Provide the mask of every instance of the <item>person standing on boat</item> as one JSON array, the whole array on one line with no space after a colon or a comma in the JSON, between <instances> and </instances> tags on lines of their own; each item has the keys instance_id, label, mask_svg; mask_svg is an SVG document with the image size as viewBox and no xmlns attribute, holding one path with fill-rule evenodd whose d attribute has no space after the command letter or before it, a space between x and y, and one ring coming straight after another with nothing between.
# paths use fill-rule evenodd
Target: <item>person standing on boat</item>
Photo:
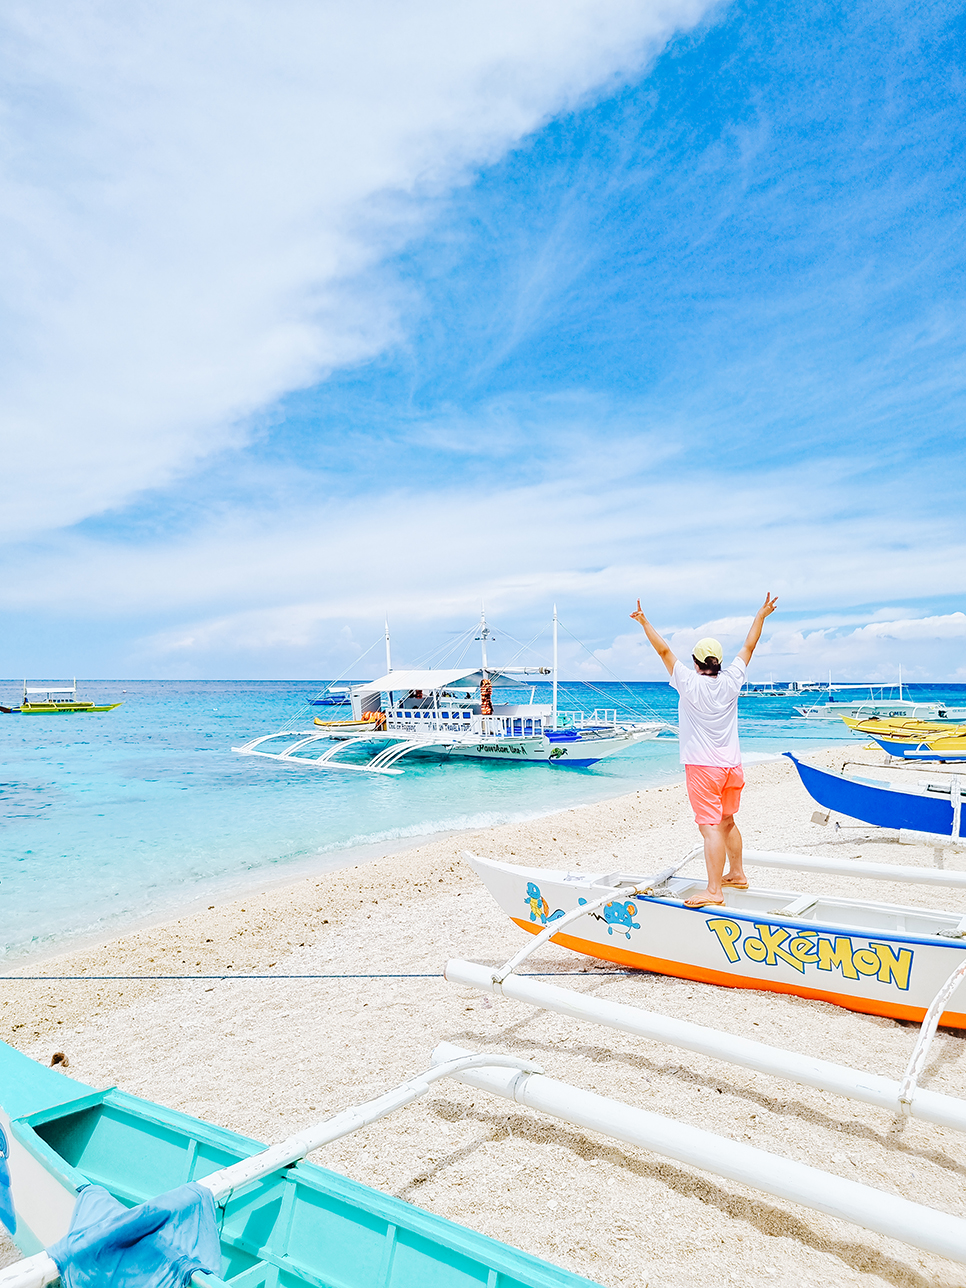
<instances>
[{"instance_id":1,"label":"person standing on boat","mask_svg":"<svg viewBox=\"0 0 966 1288\"><path fill-rule=\"evenodd\" d=\"M703 840L708 887L685 902L687 907L723 906L723 887L748 888L742 864L742 838L734 819L744 784L737 725L738 697L746 677L746 670L760 638L765 618L775 610L777 599L769 594L753 620L744 644L733 663L722 670L723 648L717 640L707 637L696 644L692 653L693 670L688 670L646 618L639 601L631 617L639 623L670 674L669 684L679 692L679 723L680 761L685 765L687 792Z\"/></svg>"}]
</instances>

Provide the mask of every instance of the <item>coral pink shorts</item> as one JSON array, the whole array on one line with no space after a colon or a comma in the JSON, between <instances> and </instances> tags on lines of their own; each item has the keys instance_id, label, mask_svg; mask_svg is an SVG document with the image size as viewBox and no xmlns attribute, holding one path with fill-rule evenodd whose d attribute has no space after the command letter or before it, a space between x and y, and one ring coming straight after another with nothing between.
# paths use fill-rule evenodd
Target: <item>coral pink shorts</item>
<instances>
[{"instance_id":1,"label":"coral pink shorts","mask_svg":"<svg viewBox=\"0 0 966 1288\"><path fill-rule=\"evenodd\" d=\"M688 797L694 811L696 824L711 825L720 823L724 818L737 812L745 780L741 766L729 768L689 764L685 766Z\"/></svg>"}]
</instances>

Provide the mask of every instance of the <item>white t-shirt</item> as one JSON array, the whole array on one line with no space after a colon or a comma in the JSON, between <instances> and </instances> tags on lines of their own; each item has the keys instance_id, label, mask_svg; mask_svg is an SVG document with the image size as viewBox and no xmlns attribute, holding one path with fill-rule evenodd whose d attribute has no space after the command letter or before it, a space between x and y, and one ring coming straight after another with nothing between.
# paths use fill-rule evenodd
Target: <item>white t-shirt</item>
<instances>
[{"instance_id":1,"label":"white t-shirt","mask_svg":"<svg viewBox=\"0 0 966 1288\"><path fill-rule=\"evenodd\" d=\"M746 665L739 657L715 677L700 674L677 660L668 683L679 692L679 742L681 763L721 767L736 767L741 763L737 721L738 695L745 680Z\"/></svg>"}]
</instances>

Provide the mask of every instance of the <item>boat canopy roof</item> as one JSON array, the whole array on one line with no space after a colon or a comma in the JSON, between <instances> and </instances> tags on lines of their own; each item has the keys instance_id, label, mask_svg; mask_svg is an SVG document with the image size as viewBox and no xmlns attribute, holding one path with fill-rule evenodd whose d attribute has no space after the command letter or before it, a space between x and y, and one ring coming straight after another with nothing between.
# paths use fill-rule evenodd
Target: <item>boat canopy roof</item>
<instances>
[{"instance_id":1,"label":"boat canopy roof","mask_svg":"<svg viewBox=\"0 0 966 1288\"><path fill-rule=\"evenodd\" d=\"M483 678L483 672L480 668L470 669L430 669L394 670L385 675L352 688L352 695L360 697L374 693L400 691L434 691L457 685L472 688L478 688ZM499 681L501 686L528 687L525 682L505 675L497 669L487 668L487 676L493 681Z\"/></svg>"}]
</instances>

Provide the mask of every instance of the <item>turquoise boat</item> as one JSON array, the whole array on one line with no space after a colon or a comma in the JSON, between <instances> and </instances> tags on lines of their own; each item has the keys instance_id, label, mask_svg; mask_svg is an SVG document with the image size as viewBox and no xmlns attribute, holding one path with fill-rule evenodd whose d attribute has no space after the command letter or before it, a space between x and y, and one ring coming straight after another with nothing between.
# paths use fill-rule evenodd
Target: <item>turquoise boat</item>
<instances>
[{"instance_id":1,"label":"turquoise boat","mask_svg":"<svg viewBox=\"0 0 966 1288\"><path fill-rule=\"evenodd\" d=\"M250 1139L115 1089L98 1091L39 1064L0 1041L0 1219L28 1260L0 1273L4 1282L19 1271L22 1283L54 1283L58 1270L43 1251L67 1236L79 1194L99 1185L129 1210L197 1181L214 1196L221 1261L217 1274L196 1272L192 1281L199 1288L463 1288L601 1288L589 1280L305 1160L302 1154L411 1102L447 1069L433 1069L383 1097L269 1149ZM474 1057L471 1065L500 1064L517 1068L533 1067L507 1057Z\"/></svg>"}]
</instances>

